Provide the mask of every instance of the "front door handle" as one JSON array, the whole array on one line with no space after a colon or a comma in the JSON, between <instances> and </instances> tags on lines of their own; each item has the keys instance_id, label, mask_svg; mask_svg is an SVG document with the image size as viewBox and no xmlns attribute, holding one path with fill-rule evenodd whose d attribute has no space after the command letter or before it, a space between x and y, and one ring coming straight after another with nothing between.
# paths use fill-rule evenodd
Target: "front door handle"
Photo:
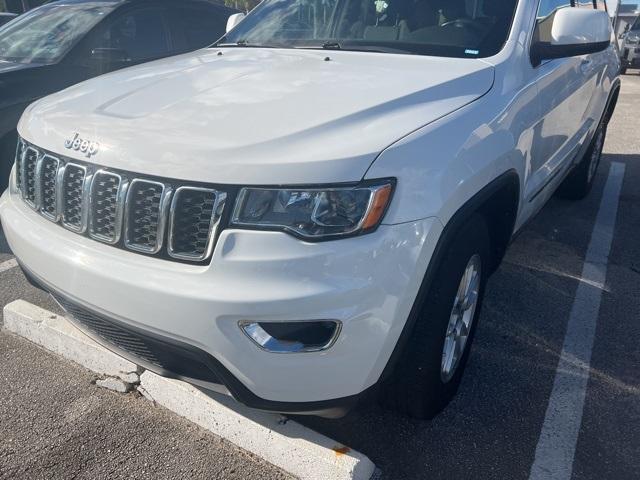
<instances>
[{"instance_id":1,"label":"front door handle","mask_svg":"<svg viewBox=\"0 0 640 480\"><path fill-rule=\"evenodd\" d=\"M583 59L581 62L580 66L582 71L584 72L590 70L592 65L593 65L593 61L589 59Z\"/></svg>"}]
</instances>

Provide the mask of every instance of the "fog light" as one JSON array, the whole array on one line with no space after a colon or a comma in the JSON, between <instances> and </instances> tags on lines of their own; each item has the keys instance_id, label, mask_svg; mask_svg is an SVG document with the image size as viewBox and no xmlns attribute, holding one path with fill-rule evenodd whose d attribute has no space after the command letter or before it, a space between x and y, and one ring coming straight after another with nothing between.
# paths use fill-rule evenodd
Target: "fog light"
<instances>
[{"instance_id":1,"label":"fog light","mask_svg":"<svg viewBox=\"0 0 640 480\"><path fill-rule=\"evenodd\" d=\"M323 351L331 347L335 342L340 333L342 322L335 320L322 320L317 321L271 322L255 322L243 321L238 324L248 337L263 350L274 353L299 353Z\"/></svg>"}]
</instances>

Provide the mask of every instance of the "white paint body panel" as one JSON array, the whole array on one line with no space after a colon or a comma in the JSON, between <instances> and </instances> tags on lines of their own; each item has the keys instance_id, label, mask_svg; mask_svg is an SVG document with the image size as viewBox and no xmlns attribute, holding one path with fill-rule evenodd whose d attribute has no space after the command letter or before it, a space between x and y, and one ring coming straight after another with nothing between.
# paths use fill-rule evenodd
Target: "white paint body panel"
<instances>
[{"instance_id":1,"label":"white paint body panel","mask_svg":"<svg viewBox=\"0 0 640 480\"><path fill-rule=\"evenodd\" d=\"M615 81L620 61L613 47L592 56L555 60L533 68L529 53L538 2L520 1L510 37L500 54L486 59L454 59L368 53L246 49L205 50L156 62L97 78L37 102L23 116L18 131L26 140L51 151L85 161L84 155L63 149L64 142L75 130L84 138L101 143L100 152L89 161L105 166L151 175L218 184L252 185L317 184L395 177L398 185L382 226L371 235L310 245L283 233L225 230L217 243L210 267L183 265L126 252L70 233L33 213L16 195L5 193L0 202L0 217L12 250L27 268L81 303L141 327L193 344L211 353L257 396L270 400L292 402L327 400L357 394L377 382L396 344L444 227L462 206L489 183L509 170L518 173L520 190L516 229L540 209L562 180L562 174L592 137ZM237 326L237 320L291 320L341 319L344 328L335 346L325 352L296 355L268 354L249 342Z\"/></svg>"},{"instance_id":2,"label":"white paint body panel","mask_svg":"<svg viewBox=\"0 0 640 480\"><path fill-rule=\"evenodd\" d=\"M104 166L164 177L224 184L267 184L326 183L358 180L381 151L401 137L475 100L487 92L493 84L493 67L480 60L461 60L367 53L331 52L332 61L325 61L328 52L229 48L220 50L204 50L147 64L93 79L46 98L33 105L22 118L17 130L26 139L43 148L85 161L86 155L63 149L64 140L77 131L82 138L100 143L100 153L91 159Z\"/></svg>"}]
</instances>

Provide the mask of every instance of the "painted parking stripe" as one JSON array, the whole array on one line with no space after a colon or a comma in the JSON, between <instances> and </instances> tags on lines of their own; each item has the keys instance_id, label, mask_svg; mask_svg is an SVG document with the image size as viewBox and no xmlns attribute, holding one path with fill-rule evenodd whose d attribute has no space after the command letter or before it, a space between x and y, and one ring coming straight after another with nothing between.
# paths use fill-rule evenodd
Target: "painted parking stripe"
<instances>
[{"instance_id":1,"label":"painted parking stripe","mask_svg":"<svg viewBox=\"0 0 640 480\"><path fill-rule=\"evenodd\" d=\"M570 480L572 474L575 451L582 418L590 367L590 362L603 288L605 284L608 260L613 237L621 189L625 171L625 165L618 162L612 162L584 263L580 281L570 315L561 355L558 363L554 384L531 470L529 480Z\"/></svg>"},{"instance_id":2,"label":"painted parking stripe","mask_svg":"<svg viewBox=\"0 0 640 480\"><path fill-rule=\"evenodd\" d=\"M0 263L0 273L10 270L18 266L16 259L13 259Z\"/></svg>"}]
</instances>

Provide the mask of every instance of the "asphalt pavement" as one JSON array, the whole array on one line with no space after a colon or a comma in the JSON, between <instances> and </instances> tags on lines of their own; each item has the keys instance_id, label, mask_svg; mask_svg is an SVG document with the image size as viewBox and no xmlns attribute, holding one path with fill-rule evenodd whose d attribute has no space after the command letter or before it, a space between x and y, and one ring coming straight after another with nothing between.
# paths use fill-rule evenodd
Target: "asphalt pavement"
<instances>
[{"instance_id":1,"label":"asphalt pavement","mask_svg":"<svg viewBox=\"0 0 640 480\"><path fill-rule=\"evenodd\" d=\"M445 412L430 422L421 422L390 413L375 405L362 406L340 421L305 417L297 420L369 456L381 470L383 479L536 479L568 466L568 479L640 479L640 225L640 74L624 76L622 94L608 133L605 151L593 191L585 200L574 202L553 198L515 240L498 272L492 277L467 370L458 396ZM132 394L120 395L95 388L93 375L16 337L0 332L0 479L39 478L285 478L284 474L228 444ZM49 309L57 308L45 294L31 287L17 268L2 269L13 257L0 232L0 306L19 298ZM614 228L607 259L596 267L607 276L602 284L590 279L585 262L594 230L601 233L603 221ZM577 324L577 343L582 342L590 318L594 329L587 362L567 356L567 345ZM558 391L558 378L575 382L584 376L584 396L569 402ZM623 166L620 193L604 187ZM550 442L571 455L540 454ZM576 316L586 291L592 310ZM614 196L614 214L597 215ZM564 407L572 415L557 418ZM590 303L594 294L600 303Z\"/></svg>"}]
</instances>

